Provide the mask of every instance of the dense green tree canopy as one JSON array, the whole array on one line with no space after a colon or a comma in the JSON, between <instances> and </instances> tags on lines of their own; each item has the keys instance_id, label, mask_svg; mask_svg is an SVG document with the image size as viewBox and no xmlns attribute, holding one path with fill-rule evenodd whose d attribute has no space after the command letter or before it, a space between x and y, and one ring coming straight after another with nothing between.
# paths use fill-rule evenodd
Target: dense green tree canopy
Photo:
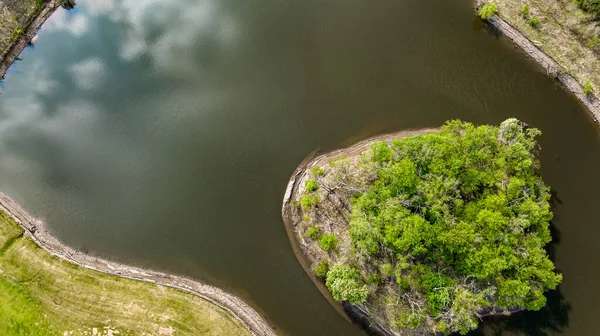
<instances>
[{"instance_id":1,"label":"dense green tree canopy","mask_svg":"<svg viewBox=\"0 0 600 336\"><path fill-rule=\"evenodd\" d=\"M549 189L536 174L537 165L535 137L541 133L537 129L524 127L517 119L509 119L497 127L473 125L459 121L448 121L439 132L395 140L389 145L385 142L376 142L361 160L374 176L371 182L352 194L347 230L352 247L350 253L338 259L326 275L326 284L336 300L347 300L352 304L367 303L372 306L381 306L386 312L385 320L394 328L425 328L438 332L465 332L478 326L477 317L495 311L538 310L546 304L544 292L557 287L563 277L557 273L544 248L551 240L549 222L552 218ZM322 182L331 172L314 176ZM316 189L311 182L311 192Z\"/></svg>"}]
</instances>

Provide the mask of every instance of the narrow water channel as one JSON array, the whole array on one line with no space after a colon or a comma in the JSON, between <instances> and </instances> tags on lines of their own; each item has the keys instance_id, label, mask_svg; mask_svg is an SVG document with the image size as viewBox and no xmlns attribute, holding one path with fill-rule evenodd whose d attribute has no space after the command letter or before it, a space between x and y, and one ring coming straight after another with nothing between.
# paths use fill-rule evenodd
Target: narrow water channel
<instances>
[{"instance_id":1,"label":"narrow water channel","mask_svg":"<svg viewBox=\"0 0 600 336\"><path fill-rule=\"evenodd\" d=\"M551 251L565 280L559 291L551 294L550 308L535 314L525 314L508 322L489 323L474 335L509 334L536 335L596 335L596 318L600 313L600 291L595 284L600 272L600 249L595 239L599 235L600 145L598 129L585 110L509 43L486 29L473 15L471 0L393 1L321 0L219 0L79 0L77 10L57 12L40 34L39 41L7 75L0 98L0 187L45 221L53 233L71 245L104 257L178 273L213 283L248 300L285 335L360 335L364 333L336 312L307 277L294 256L279 213L287 179L300 161L315 148L332 149L375 134L411 128L434 127L449 119L459 118L477 123L496 123L515 116L542 130L542 176L553 189L555 241Z\"/></svg>"}]
</instances>

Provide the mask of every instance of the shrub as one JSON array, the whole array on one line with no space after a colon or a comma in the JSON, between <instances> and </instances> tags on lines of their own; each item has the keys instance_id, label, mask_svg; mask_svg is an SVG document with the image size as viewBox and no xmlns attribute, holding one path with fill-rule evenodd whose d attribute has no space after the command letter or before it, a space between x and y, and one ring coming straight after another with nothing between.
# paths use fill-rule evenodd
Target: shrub
<instances>
[{"instance_id":1,"label":"shrub","mask_svg":"<svg viewBox=\"0 0 600 336\"><path fill-rule=\"evenodd\" d=\"M399 286L399 292L402 293L407 292L410 288L410 283L408 279L404 277L403 277L399 279L398 280L397 282Z\"/></svg>"},{"instance_id":2,"label":"shrub","mask_svg":"<svg viewBox=\"0 0 600 336\"><path fill-rule=\"evenodd\" d=\"M528 23L533 29L538 28L540 23L538 18L536 17L532 17L529 21L528 19Z\"/></svg>"},{"instance_id":3,"label":"shrub","mask_svg":"<svg viewBox=\"0 0 600 336\"><path fill-rule=\"evenodd\" d=\"M530 12L529 7L530 6L526 5L520 10L520 12L524 17L528 17Z\"/></svg>"},{"instance_id":4,"label":"shrub","mask_svg":"<svg viewBox=\"0 0 600 336\"><path fill-rule=\"evenodd\" d=\"M394 269L392 265L390 264L384 264L380 266L380 272L383 276L388 277L392 277L394 274Z\"/></svg>"},{"instance_id":5,"label":"shrub","mask_svg":"<svg viewBox=\"0 0 600 336\"><path fill-rule=\"evenodd\" d=\"M359 271L356 269L348 265L334 265L327 273L326 285L335 300L339 302L343 301L347 301L351 304L355 305L365 302L368 295L368 289L366 285L362 283Z\"/></svg>"},{"instance_id":6,"label":"shrub","mask_svg":"<svg viewBox=\"0 0 600 336\"><path fill-rule=\"evenodd\" d=\"M488 2L482 6L478 13L481 19L486 20L487 20L494 16L497 12L497 4L494 2Z\"/></svg>"},{"instance_id":7,"label":"shrub","mask_svg":"<svg viewBox=\"0 0 600 336\"><path fill-rule=\"evenodd\" d=\"M329 269L329 262L326 260L322 260L314 266L314 271L317 277L324 277L326 276Z\"/></svg>"},{"instance_id":8,"label":"shrub","mask_svg":"<svg viewBox=\"0 0 600 336\"><path fill-rule=\"evenodd\" d=\"M311 238L313 239L317 239L319 237L320 229L314 225L313 225L306 230L306 235Z\"/></svg>"},{"instance_id":9,"label":"shrub","mask_svg":"<svg viewBox=\"0 0 600 336\"><path fill-rule=\"evenodd\" d=\"M374 273L367 276L366 281L367 284L376 285L383 283L383 281L380 275L376 273Z\"/></svg>"},{"instance_id":10,"label":"shrub","mask_svg":"<svg viewBox=\"0 0 600 336\"><path fill-rule=\"evenodd\" d=\"M600 45L600 37L597 35L592 35L587 39L586 44L588 47L593 48L598 47L596 46Z\"/></svg>"},{"instance_id":11,"label":"shrub","mask_svg":"<svg viewBox=\"0 0 600 336\"><path fill-rule=\"evenodd\" d=\"M300 201L301 207L303 211L308 211L318 204L319 200L319 199L318 195L314 194L310 194L312 195L305 195L301 197Z\"/></svg>"},{"instance_id":12,"label":"shrub","mask_svg":"<svg viewBox=\"0 0 600 336\"><path fill-rule=\"evenodd\" d=\"M292 207L293 207L297 209L301 208L300 207L300 203L297 200L293 199L292 199L290 203L291 203Z\"/></svg>"},{"instance_id":13,"label":"shrub","mask_svg":"<svg viewBox=\"0 0 600 336\"><path fill-rule=\"evenodd\" d=\"M308 192L313 192L317 190L318 188L318 182L315 180L307 180L305 184L307 193Z\"/></svg>"},{"instance_id":14,"label":"shrub","mask_svg":"<svg viewBox=\"0 0 600 336\"><path fill-rule=\"evenodd\" d=\"M583 91L586 96L592 94L593 90L593 88L592 84L588 82L584 84Z\"/></svg>"},{"instance_id":15,"label":"shrub","mask_svg":"<svg viewBox=\"0 0 600 336\"><path fill-rule=\"evenodd\" d=\"M373 154L373 161L381 163L384 162L389 162L393 157L393 152L391 148L389 148L389 147L385 141L379 141L377 142L376 142L371 145L371 149Z\"/></svg>"},{"instance_id":16,"label":"shrub","mask_svg":"<svg viewBox=\"0 0 600 336\"><path fill-rule=\"evenodd\" d=\"M323 249L324 250L328 252L331 250L333 250L337 249L338 243L338 242L337 238L335 234L325 234L327 235L323 235L318 238L319 243Z\"/></svg>"},{"instance_id":17,"label":"shrub","mask_svg":"<svg viewBox=\"0 0 600 336\"><path fill-rule=\"evenodd\" d=\"M315 177L319 176L323 176L325 174L325 170L322 168L318 166L316 166L311 169L312 173Z\"/></svg>"},{"instance_id":18,"label":"shrub","mask_svg":"<svg viewBox=\"0 0 600 336\"><path fill-rule=\"evenodd\" d=\"M578 7L584 10L594 14L596 15L600 15L600 0L576 0L575 2L577 3Z\"/></svg>"}]
</instances>

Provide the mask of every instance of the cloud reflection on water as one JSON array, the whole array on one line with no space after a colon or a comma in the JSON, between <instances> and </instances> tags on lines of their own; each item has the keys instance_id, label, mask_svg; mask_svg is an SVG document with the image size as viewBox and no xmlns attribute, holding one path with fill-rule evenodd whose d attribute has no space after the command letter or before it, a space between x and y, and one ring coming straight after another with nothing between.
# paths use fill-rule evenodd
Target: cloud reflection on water
<instances>
[{"instance_id":1,"label":"cloud reflection on water","mask_svg":"<svg viewBox=\"0 0 600 336\"><path fill-rule=\"evenodd\" d=\"M154 67L162 73L180 76L194 76L200 74L200 69L193 55L194 46L201 45L206 41L215 42L222 46L233 45L239 32L238 21L226 13L219 12L218 2L213 0L195 1L163 0L79 0L77 9L72 12L61 10L51 18L44 29L49 32L68 31L72 36L86 38L86 34L90 32L91 17L102 17L124 27L122 40L118 42L120 58L129 62L147 54L152 59ZM156 31L160 31L160 36L151 36Z\"/></svg>"},{"instance_id":2,"label":"cloud reflection on water","mask_svg":"<svg viewBox=\"0 0 600 336\"><path fill-rule=\"evenodd\" d=\"M153 179L162 170L149 153L152 141L144 133L152 133L153 138L170 136L175 131L172 122L183 127L199 110L210 111L218 109L220 93L207 87L203 96L189 90L181 90L176 94L157 92L150 101L142 96L125 97L113 106L103 103L122 81L136 85L145 76L158 75L170 78L197 80L203 76L203 65L198 62L198 49L205 45L218 50L235 44L239 23L228 13L220 11L217 1L142 0L79 0L77 8L71 11L61 9L53 15L39 33L40 39L36 47L23 52L24 62L19 62L9 71L0 102L0 178L7 192L28 197L23 191L37 192L44 189L45 196L37 196L39 202L55 197L71 197L69 188L94 188L89 197L103 194L100 190L108 188L118 189L115 198L136 199L136 194L149 192L138 190L143 186L151 187L152 183L140 179ZM150 60L147 74L135 72L135 77L115 73L142 59ZM128 122L149 123L140 134L131 133L126 126ZM22 193L11 190L11 185L24 176L29 180L18 188ZM73 193L70 209L88 201ZM153 104L158 104L165 113L146 115L138 110L154 111ZM134 216L131 201L122 214ZM127 181L121 185L97 182L114 180ZM108 21L117 28L101 31L107 25L101 21ZM96 176L93 182L85 177L91 174ZM129 121L129 113L138 115Z\"/></svg>"}]
</instances>

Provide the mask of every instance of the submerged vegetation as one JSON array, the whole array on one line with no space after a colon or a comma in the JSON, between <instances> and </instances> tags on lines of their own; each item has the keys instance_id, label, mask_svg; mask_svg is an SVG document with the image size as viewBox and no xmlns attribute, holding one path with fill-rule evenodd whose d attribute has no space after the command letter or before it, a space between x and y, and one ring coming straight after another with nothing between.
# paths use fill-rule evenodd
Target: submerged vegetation
<instances>
[{"instance_id":1,"label":"submerged vegetation","mask_svg":"<svg viewBox=\"0 0 600 336\"><path fill-rule=\"evenodd\" d=\"M138 281L118 277L82 268L52 255L34 243L13 220L0 211L0 303L0 335L46 336L51 335L249 335L248 330L228 312L201 298L173 289Z\"/></svg>"},{"instance_id":2,"label":"submerged vegetation","mask_svg":"<svg viewBox=\"0 0 600 336\"><path fill-rule=\"evenodd\" d=\"M548 223L552 218L549 189L536 173L539 163L536 157L538 129L526 127L516 119L508 119L498 127L473 125L459 121L448 121L439 132L397 139L390 144L384 141L374 143L367 152L312 168L298 197L316 200L311 206L298 208L302 218L299 228L305 251L313 263L316 275L325 278L325 283L335 300L362 306L373 322L391 329L410 329L420 333L465 333L477 327L479 318L486 315L508 313L521 310L538 310L546 304L544 292L556 288L563 277L556 273L544 247L552 240Z\"/></svg>"}]
</instances>

